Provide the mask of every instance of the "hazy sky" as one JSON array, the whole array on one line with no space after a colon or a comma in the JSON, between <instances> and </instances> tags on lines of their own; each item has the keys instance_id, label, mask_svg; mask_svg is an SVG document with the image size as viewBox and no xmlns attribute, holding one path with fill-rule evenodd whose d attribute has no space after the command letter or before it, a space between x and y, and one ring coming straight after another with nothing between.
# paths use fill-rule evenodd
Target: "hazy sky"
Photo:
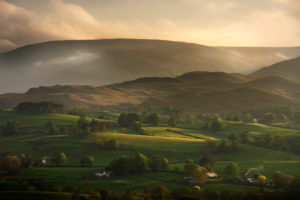
<instances>
[{"instance_id":1,"label":"hazy sky","mask_svg":"<svg viewBox=\"0 0 300 200\"><path fill-rule=\"evenodd\" d=\"M0 51L5 51L26 44L51 40L72 39L131 38L165 39L192 42L208 45L243 46L300 46L300 0L0 0Z\"/></svg>"}]
</instances>

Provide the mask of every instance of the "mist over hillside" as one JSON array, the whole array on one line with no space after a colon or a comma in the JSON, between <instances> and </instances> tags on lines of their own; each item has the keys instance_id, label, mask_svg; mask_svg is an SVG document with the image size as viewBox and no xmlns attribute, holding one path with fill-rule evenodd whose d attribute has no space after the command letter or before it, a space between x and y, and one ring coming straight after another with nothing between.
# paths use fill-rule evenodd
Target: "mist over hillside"
<instances>
[{"instance_id":1,"label":"mist over hillside","mask_svg":"<svg viewBox=\"0 0 300 200\"><path fill-rule=\"evenodd\" d=\"M170 77L193 71L201 71L239 73L248 73L268 64L272 64L276 61L300 55L300 48L273 48L261 50L242 48L233 48L211 47L189 43L155 40L117 39L109 39L105 40L63 41L49 42L25 46L12 51L0 54L0 93L17 92L24 92L33 87L37 87L43 85L91 85L100 86L135 79L141 77Z\"/></svg>"},{"instance_id":2,"label":"mist over hillside","mask_svg":"<svg viewBox=\"0 0 300 200\"><path fill-rule=\"evenodd\" d=\"M296 58L280 62L264 68L258 70L251 74L251 76L256 78L258 77L275 76L279 76L286 77L286 78L299 80L300 78L300 57L298 57Z\"/></svg>"}]
</instances>

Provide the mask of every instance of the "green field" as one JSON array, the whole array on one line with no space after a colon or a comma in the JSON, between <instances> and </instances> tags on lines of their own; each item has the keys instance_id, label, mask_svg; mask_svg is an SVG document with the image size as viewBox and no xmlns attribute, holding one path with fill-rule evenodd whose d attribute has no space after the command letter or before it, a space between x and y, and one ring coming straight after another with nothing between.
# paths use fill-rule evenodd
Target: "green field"
<instances>
[{"instance_id":1,"label":"green field","mask_svg":"<svg viewBox=\"0 0 300 200\"><path fill-rule=\"evenodd\" d=\"M176 127L144 127L146 134L137 133L128 128L125 132L119 129L114 129L110 131L94 133L89 136L50 135L41 130L41 126L44 126L49 119L59 125L66 125L74 123L78 120L77 116L57 114L37 115L31 115L21 114L14 111L7 110L5 111L0 111L0 124L3 125L10 119L17 119L26 127L31 127L27 132L23 132L15 135L3 136L0 137L0 152L10 152L18 155L24 153L31 155L34 160L39 160L45 157L49 157L54 151L64 152L68 158L68 166L56 168L35 168L26 170L16 175L20 179L44 179L46 184L53 184L63 187L68 185L72 185L80 187L86 183L86 177L94 173L101 168L105 167L114 159L123 156L129 156L141 152L148 156L158 155L167 158L170 163L170 172L148 172L140 176L120 177L116 177L108 179L91 179L89 184L94 188L100 188L117 191L123 190L127 188L133 190L138 190L145 186L149 186L164 185L170 188L174 188L180 186L187 186L183 181L183 169L184 163L188 158L197 161L204 156L202 149L204 142L228 137L232 133L240 133L244 131L250 131L257 134L264 133L271 133L289 136L298 134L297 130L285 128L281 128L260 124L239 123L235 122L226 122L227 126L223 131L217 132L205 131L200 129L200 124L184 125L179 125ZM232 162L238 163L241 169L241 173L245 172L247 168L254 168L262 165L264 169L259 172L270 178L277 170L296 176L300 176L300 155L249 145L243 145L242 151L215 154L211 156L215 162L216 167L215 171L222 176L225 166ZM120 146L118 150L109 150L94 144L93 140L96 135L101 135L111 139L119 140ZM95 159L94 167L86 168L80 168L79 163L81 157L86 154L91 154ZM219 183L211 183L202 187L206 189L220 189L229 188L242 189L247 186L241 186Z\"/></svg>"}]
</instances>

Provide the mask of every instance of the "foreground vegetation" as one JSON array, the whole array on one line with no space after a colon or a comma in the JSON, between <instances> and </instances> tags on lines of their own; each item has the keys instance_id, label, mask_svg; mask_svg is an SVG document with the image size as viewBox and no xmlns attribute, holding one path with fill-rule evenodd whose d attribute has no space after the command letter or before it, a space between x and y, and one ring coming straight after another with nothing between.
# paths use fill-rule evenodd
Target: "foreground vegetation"
<instances>
[{"instance_id":1,"label":"foreground vegetation","mask_svg":"<svg viewBox=\"0 0 300 200\"><path fill-rule=\"evenodd\" d=\"M141 191L155 200L162 198L153 196L153 190L162 190L162 184L168 192L168 198L175 198L172 194L178 188L186 188L186 195L198 198L200 193L194 193L190 190L197 184L205 191L246 190L250 193L242 193L245 197L251 193L253 189L262 187L268 191L272 191L279 187L285 188L291 186L298 188L295 177L299 176L300 155L291 148L298 143L291 143L299 137L298 130L284 127L278 127L268 123L246 122L239 120L222 120L218 118L204 120L197 118L191 121L186 118L168 117L162 117L156 114L132 114L120 115L119 119L114 118L115 114L107 113L98 118L96 113L90 114L93 118L74 111L73 115L52 113L26 113L3 109L0 113L0 123L2 127L0 141L1 161L2 170L0 183L3 187L2 191L8 191L19 190L39 196L38 190L50 192L62 199L68 199L77 194L85 198L97 191L101 197L104 190L119 192L136 190L137 194L127 194L139 197ZM243 177L248 176L254 179L254 184L234 180L238 176ZM114 174L107 177L98 177L94 175L101 171L109 171ZM211 179L204 175L208 172L215 172L219 178ZM213 167L202 162L205 157L213 162ZM276 177L286 181L284 185L276 184ZM229 176L232 171L227 168L231 165L238 169ZM186 181L184 177L192 177L193 182ZM218 199L222 196L219 192ZM11 194L7 192L3 196ZM262 193L261 195L273 195Z\"/></svg>"}]
</instances>

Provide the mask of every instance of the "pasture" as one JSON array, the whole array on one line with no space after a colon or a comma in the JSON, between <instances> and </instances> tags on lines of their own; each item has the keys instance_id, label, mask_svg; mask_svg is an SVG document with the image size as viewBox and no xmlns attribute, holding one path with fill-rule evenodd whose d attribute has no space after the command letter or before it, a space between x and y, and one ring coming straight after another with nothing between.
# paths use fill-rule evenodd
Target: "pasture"
<instances>
[{"instance_id":1,"label":"pasture","mask_svg":"<svg viewBox=\"0 0 300 200\"><path fill-rule=\"evenodd\" d=\"M271 133L288 136L298 135L298 131L293 129L275 127L256 123L254 124L249 123L233 122L226 121L227 126L224 130L217 132L202 130L200 124L183 125L181 124L176 127L159 126L155 127L149 126L144 127L146 133L138 133L130 129L123 130L119 129L114 129L104 132L97 132L87 136L78 136L63 134L57 134L53 135L47 134L43 127L48 121L52 121L57 125L68 125L74 123L78 120L78 116L55 114L37 115L21 114L10 110L0 111L0 125L4 125L9 119L16 119L20 121L24 127L30 127L28 130L14 135L4 135L0 137L0 152L10 152L17 155L26 153L31 156L33 160L40 160L43 158L49 158L53 152L64 152L67 156L68 162L66 166L27 169L15 176L23 180L32 179L44 179L46 185L57 185L62 188L69 185L80 187L85 185L89 185L93 188L100 188L109 190L120 191L126 189L135 190L139 190L145 186L151 186L164 185L170 188L174 188L180 186L187 186L183 181L183 170L184 164L187 159L200 160L204 155L202 148L206 141L212 141L227 137L233 133L240 133L246 131L259 134L262 133ZM269 180L276 171L281 171L296 176L300 176L300 155L249 145L243 145L242 150L215 154L211 156L215 163L215 172L222 176L224 173L224 168L232 162L236 162L240 167L241 175L249 168L263 167L259 173L265 174ZM94 174L97 170L102 169L110 163L113 159L125 156L130 156L140 152L149 157L156 155L167 158L170 164L170 172L147 172L146 174L127 177L116 177L108 179L101 179L87 178ZM110 139L116 139L119 143L119 148L115 150L110 150L94 144L94 137L99 135ZM209 189L220 190L226 188L244 189L246 187L221 183L209 183L202 188ZM95 159L93 167L80 167L80 159L87 154L92 155Z\"/></svg>"}]
</instances>

